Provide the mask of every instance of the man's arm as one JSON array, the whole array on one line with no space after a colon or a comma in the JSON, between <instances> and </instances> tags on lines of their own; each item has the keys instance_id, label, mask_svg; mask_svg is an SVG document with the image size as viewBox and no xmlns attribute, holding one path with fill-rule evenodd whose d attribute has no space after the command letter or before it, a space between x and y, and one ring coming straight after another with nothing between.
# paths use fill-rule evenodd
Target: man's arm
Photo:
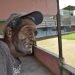
<instances>
[{"instance_id":1,"label":"man's arm","mask_svg":"<svg viewBox=\"0 0 75 75\"><path fill-rule=\"evenodd\" d=\"M0 41L0 75L13 75L13 72L11 60L8 47L4 42Z\"/></svg>"},{"instance_id":2,"label":"man's arm","mask_svg":"<svg viewBox=\"0 0 75 75\"><path fill-rule=\"evenodd\" d=\"M0 47L0 75L7 75L7 64L5 55Z\"/></svg>"}]
</instances>

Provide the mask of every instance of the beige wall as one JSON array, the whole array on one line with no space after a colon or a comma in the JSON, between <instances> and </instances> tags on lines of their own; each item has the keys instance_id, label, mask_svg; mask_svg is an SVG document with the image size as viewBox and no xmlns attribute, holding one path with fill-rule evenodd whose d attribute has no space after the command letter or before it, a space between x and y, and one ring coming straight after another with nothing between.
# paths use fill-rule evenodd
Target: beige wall
<instances>
[{"instance_id":1,"label":"beige wall","mask_svg":"<svg viewBox=\"0 0 75 75\"><path fill-rule=\"evenodd\" d=\"M56 0L0 0L0 21L1 19L5 19L12 13L18 12L19 13L27 13L35 10L38 11L39 10L40 11L45 15L55 15L57 11L56 4Z\"/></svg>"}]
</instances>

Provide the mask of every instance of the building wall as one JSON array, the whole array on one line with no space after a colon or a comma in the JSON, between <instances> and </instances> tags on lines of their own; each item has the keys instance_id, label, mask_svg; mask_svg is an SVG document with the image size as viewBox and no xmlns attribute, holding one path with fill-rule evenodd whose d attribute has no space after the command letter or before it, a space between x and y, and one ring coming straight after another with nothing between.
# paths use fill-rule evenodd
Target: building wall
<instances>
[{"instance_id":1,"label":"building wall","mask_svg":"<svg viewBox=\"0 0 75 75\"><path fill-rule=\"evenodd\" d=\"M44 28L38 28L37 31L38 33L36 37L38 38L45 37L53 36L57 35L57 31L52 29L55 27L47 27L49 28L46 27Z\"/></svg>"},{"instance_id":2,"label":"building wall","mask_svg":"<svg viewBox=\"0 0 75 75\"><path fill-rule=\"evenodd\" d=\"M75 31L75 25L73 26L71 26L71 31Z\"/></svg>"}]
</instances>

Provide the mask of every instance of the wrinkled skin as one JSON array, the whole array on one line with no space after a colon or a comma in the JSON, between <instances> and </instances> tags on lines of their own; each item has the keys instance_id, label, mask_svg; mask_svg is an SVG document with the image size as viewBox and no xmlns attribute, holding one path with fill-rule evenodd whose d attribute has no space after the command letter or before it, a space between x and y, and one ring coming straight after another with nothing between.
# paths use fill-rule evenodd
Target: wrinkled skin
<instances>
[{"instance_id":1,"label":"wrinkled skin","mask_svg":"<svg viewBox=\"0 0 75 75\"><path fill-rule=\"evenodd\" d=\"M9 40L7 42L10 49L11 54L15 57L18 57L23 56L29 54L33 53L32 52L32 47L33 43L35 40L35 38L36 26L32 20L28 19L23 19L21 24L19 28L18 26L18 28L15 32L13 31L12 30L10 27L5 28L8 30L6 30L7 34L6 32L7 36L7 39L5 40Z\"/></svg>"},{"instance_id":2,"label":"wrinkled skin","mask_svg":"<svg viewBox=\"0 0 75 75\"><path fill-rule=\"evenodd\" d=\"M14 40L14 45L16 49L24 54L24 55L32 53L32 47L33 43L35 40L35 35L36 29L34 23L30 22L31 23L27 25L27 24L22 27L18 33L18 34Z\"/></svg>"},{"instance_id":3,"label":"wrinkled skin","mask_svg":"<svg viewBox=\"0 0 75 75\"><path fill-rule=\"evenodd\" d=\"M19 29L17 33L17 35L15 35L15 38L13 43L17 51L21 52L23 55L30 54L32 53L32 47L33 43L35 40L35 36L36 28L34 23L30 20L26 19L27 20L23 20L22 23L23 26L20 28Z\"/></svg>"}]
</instances>

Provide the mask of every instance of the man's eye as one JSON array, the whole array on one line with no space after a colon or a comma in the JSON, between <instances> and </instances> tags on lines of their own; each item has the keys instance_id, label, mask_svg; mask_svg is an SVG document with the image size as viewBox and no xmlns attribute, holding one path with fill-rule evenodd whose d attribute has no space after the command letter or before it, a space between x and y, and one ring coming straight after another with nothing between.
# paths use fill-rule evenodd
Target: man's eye
<instances>
[{"instance_id":1,"label":"man's eye","mask_svg":"<svg viewBox=\"0 0 75 75\"><path fill-rule=\"evenodd\" d=\"M39 34L37 33L39 32L35 31L35 35Z\"/></svg>"}]
</instances>

